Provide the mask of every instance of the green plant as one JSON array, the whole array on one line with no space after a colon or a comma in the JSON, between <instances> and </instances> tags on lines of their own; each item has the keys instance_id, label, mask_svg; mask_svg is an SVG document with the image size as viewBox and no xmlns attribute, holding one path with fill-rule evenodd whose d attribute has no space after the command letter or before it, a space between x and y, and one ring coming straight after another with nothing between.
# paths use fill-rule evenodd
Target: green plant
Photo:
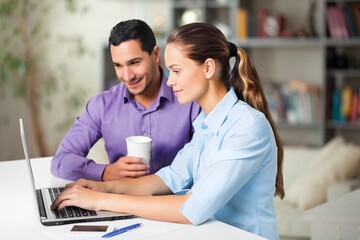
<instances>
[{"instance_id":1,"label":"green plant","mask_svg":"<svg viewBox=\"0 0 360 240\"><path fill-rule=\"evenodd\" d=\"M43 20L55 4L65 4L66 9L72 13L86 13L87 8L83 6L79 7L74 0L51 1L47 0L0 0L0 99L10 93L12 97L24 100L30 114L31 123L35 137L36 144L41 156L48 156L49 152L46 143L42 120L40 114L45 110L51 109L53 106L52 100L59 92L64 98L65 109L74 112L78 107L82 105L85 92L84 88L78 87L74 90L66 79L68 72L66 63L62 64L57 68L62 71L55 71L43 66L46 64L45 54L46 50L45 46L49 38L50 34ZM81 37L77 36L60 36L62 44L72 45L73 51L77 57L82 57L90 51L83 44ZM61 115L65 117L57 126L67 127L63 124L69 122L68 117L72 114L66 113Z\"/></svg>"}]
</instances>

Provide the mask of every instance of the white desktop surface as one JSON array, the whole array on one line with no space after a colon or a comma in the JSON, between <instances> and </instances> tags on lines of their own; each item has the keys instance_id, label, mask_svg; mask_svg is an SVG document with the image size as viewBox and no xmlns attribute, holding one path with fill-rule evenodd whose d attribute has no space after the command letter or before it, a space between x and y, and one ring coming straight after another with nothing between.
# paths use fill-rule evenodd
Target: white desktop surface
<instances>
[{"instance_id":1,"label":"white desktop surface","mask_svg":"<svg viewBox=\"0 0 360 240\"><path fill-rule=\"evenodd\" d=\"M77 236L68 235L66 232L70 225L54 226L43 226L40 222L37 208L25 160L14 160L10 161L0 162L0 205L2 209L0 217L0 239L35 239L39 240L46 239L102 239L99 237ZM155 221L139 218L120 220L108 222L84 223L82 224L109 224L117 227L139 222L144 223L141 228L110 238L113 239L125 239L129 240L133 239L162 240L180 240L203 239L212 240L225 239L230 240L234 239L258 240L263 238L234 227L215 220L209 221L199 226L170 223ZM35 178L36 188L49 187L64 186L68 181L54 177L50 172L50 167L51 157L31 159Z\"/></svg>"}]
</instances>

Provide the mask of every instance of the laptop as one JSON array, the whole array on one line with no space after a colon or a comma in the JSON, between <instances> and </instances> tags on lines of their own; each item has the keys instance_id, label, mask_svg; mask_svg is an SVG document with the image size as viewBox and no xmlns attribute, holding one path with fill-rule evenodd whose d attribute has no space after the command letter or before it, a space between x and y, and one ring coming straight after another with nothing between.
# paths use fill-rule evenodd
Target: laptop
<instances>
[{"instance_id":1,"label":"laptop","mask_svg":"<svg viewBox=\"0 0 360 240\"><path fill-rule=\"evenodd\" d=\"M31 162L29 157L27 145L25 135L24 126L21 118L19 119L20 125L20 132L22 143L23 148L27 164L33 190L36 200L37 206L39 211L40 221L43 225L48 226L68 224L78 223L82 222L105 221L123 219L134 217L134 215L129 214L112 212L108 211L91 211L76 207L68 207L60 211L56 210L51 210L50 206L59 193L65 189L63 188L48 188L36 189L34 175L32 169Z\"/></svg>"}]
</instances>

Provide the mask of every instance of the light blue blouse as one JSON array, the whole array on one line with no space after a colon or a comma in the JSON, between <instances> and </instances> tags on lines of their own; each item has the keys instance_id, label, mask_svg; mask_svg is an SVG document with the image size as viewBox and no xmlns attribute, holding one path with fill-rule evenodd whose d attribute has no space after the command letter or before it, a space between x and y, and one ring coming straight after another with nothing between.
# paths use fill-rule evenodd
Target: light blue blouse
<instances>
[{"instance_id":1,"label":"light blue blouse","mask_svg":"<svg viewBox=\"0 0 360 240\"><path fill-rule=\"evenodd\" d=\"M270 125L264 115L239 99L232 88L207 117L203 111L193 123L195 131L193 138L177 155L171 165L160 170L156 173L169 187L176 194L183 194L191 190L191 195L181 207L180 212L195 225L201 224L212 217L218 220L269 239L278 239L276 220L273 201L275 189L275 180L277 169L277 149L274 136Z\"/></svg>"}]
</instances>

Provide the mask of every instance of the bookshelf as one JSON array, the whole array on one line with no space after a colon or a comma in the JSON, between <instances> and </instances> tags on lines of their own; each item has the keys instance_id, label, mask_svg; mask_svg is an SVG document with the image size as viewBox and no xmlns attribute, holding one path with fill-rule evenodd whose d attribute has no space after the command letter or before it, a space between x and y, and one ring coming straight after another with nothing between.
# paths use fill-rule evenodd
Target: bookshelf
<instances>
[{"instance_id":1,"label":"bookshelf","mask_svg":"<svg viewBox=\"0 0 360 240\"><path fill-rule=\"evenodd\" d=\"M360 54L360 0L345 0L339 1L329 0L325 1L324 12L326 19L323 23L327 26L326 41L326 72L325 81L326 103L327 104L325 126L326 140L340 134L348 140L356 143L360 143Z\"/></svg>"},{"instance_id":2,"label":"bookshelf","mask_svg":"<svg viewBox=\"0 0 360 240\"><path fill-rule=\"evenodd\" d=\"M360 144L360 113L357 113L357 119L352 121L347 118L340 121L332 118L332 112L334 112L334 105L341 105L341 103L334 103L332 99L335 91L342 92L344 88L350 86L354 94L359 94L360 82L360 28L357 35L348 29L347 37L336 37L331 34L329 22L333 21L333 17L329 20L327 15L328 9L334 7L346 11L354 5L360 4L360 0L270 0L266 1L258 0L172 0L171 8L172 16L171 29L185 23L187 13L194 11L188 21L204 21L219 25L227 37L249 53L259 73L264 85L285 89L295 81L299 81L312 89L316 87L316 99L311 106L306 96L302 96L303 106L308 106L303 111L316 115L316 120L301 120L298 114L292 117L290 108L290 119L283 118L287 110L276 108L272 111L280 111L283 117L276 116L278 129L285 144L321 146L337 135L343 135L347 140ZM304 90L304 93L297 93L300 100L300 94L311 96L312 90ZM359 18L352 25L360 24ZM281 105L290 105L280 101ZM344 19L345 24L349 21ZM276 94L285 95L281 92ZM304 104L307 100L308 104Z\"/></svg>"},{"instance_id":3,"label":"bookshelf","mask_svg":"<svg viewBox=\"0 0 360 240\"><path fill-rule=\"evenodd\" d=\"M305 111L314 112L318 116L316 121L297 121L282 119L276 122L280 134L285 144L297 145L322 146L333 137L337 135L342 135L349 141L360 144L360 120L352 121L348 119L333 119L334 106L342 104L333 102L333 96L336 91L340 93L345 87L350 86L354 92L359 94L360 84L360 28L355 36L348 28L348 36L339 38L331 35L327 14L328 8L334 6L342 8L360 4L360 0L251 0L170 0L170 9L163 9L170 12L169 26L164 35L165 37L176 27L188 22L203 21L215 24L223 31L227 38L246 50L253 61L264 84L270 84L279 85L286 88L293 80L304 82L303 84L318 88L318 98L316 105ZM115 77L107 49L104 48L104 62L105 78L108 84ZM165 39L160 37L157 42L163 50ZM258 29L264 26L267 20L266 29ZM354 20L354 27L360 20Z\"/></svg>"}]
</instances>

